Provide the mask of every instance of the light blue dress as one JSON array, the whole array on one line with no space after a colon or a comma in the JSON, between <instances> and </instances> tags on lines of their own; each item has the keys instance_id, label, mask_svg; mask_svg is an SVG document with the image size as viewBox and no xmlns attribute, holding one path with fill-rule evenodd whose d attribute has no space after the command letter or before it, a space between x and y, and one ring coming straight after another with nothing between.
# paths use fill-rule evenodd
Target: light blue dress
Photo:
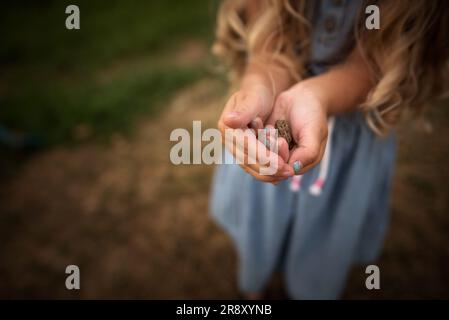
<instances>
[{"instance_id":1,"label":"light blue dress","mask_svg":"<svg viewBox=\"0 0 449 320\"><path fill-rule=\"evenodd\" d=\"M361 113L355 112L334 118L333 132L330 137L332 149L329 155L329 169L319 196L310 191L320 174L321 164L303 175L300 190L296 192L291 190L291 179L276 186L258 181L244 171L237 165L221 165L217 168L212 189L211 210L213 217L230 235L238 251L239 263L239 286L243 292L262 292L274 271L280 271L283 275L289 296L294 299L335 299L341 295L349 269L355 263L367 263L375 260L381 248L388 221L389 197L395 157L395 140L393 135L386 138L378 138L368 127ZM324 0L317 3L313 19L314 28L310 62L309 66L312 74L322 73L331 65L339 62L348 49L348 41L351 37L355 19L363 1L355 0Z\"/></svg>"}]
</instances>

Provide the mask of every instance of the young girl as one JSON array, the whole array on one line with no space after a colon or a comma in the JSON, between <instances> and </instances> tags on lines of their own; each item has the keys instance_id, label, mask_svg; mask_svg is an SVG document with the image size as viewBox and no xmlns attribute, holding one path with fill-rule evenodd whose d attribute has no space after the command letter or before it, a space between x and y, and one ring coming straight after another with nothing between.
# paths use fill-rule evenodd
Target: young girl
<instances>
[{"instance_id":1,"label":"young girl","mask_svg":"<svg viewBox=\"0 0 449 320\"><path fill-rule=\"evenodd\" d=\"M239 287L250 297L260 297L273 272L279 271L283 274L288 295L296 299L327 299L339 297L344 287L346 275L352 264L373 262L379 253L388 221L388 205L395 155L395 141L391 130L406 113L418 114L444 92L444 85L448 84L449 10L446 0L416 0L412 1L388 0L366 2L359 0L327 0L315 1L295 0L225 1L219 11L215 52L228 62L239 88L228 101L219 121L220 130L271 127L279 118L288 121L296 145L290 151L284 138L278 139L279 166L276 173L269 176L260 174L261 163L235 165L223 165L217 168L212 196L212 214L223 228L228 231L236 245L239 257ZM380 13L380 29L369 30L365 25L367 5L377 5ZM257 143L255 136L248 144Z\"/></svg>"}]
</instances>

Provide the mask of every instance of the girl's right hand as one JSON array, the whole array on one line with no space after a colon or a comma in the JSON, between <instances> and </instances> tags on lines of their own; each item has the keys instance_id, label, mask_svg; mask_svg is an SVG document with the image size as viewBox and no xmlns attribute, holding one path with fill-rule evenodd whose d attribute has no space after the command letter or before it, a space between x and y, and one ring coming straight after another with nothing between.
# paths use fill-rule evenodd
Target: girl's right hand
<instances>
[{"instance_id":1,"label":"girl's right hand","mask_svg":"<svg viewBox=\"0 0 449 320\"><path fill-rule=\"evenodd\" d=\"M222 139L228 149L236 159L238 153L243 156L244 161L240 165L245 171L261 181L268 182L275 184L293 175L293 169L286 162L288 158L288 145L284 139L278 139L278 154L267 149L265 145L258 140L252 128L257 130L263 128L263 124L272 111L274 99L270 89L263 85L250 85L238 91L232 95L226 104L218 123L218 127L222 135ZM265 174L263 169L268 164L276 164L273 172L269 175ZM257 159L250 159L253 161L248 161L253 154L257 154ZM232 137L232 141L225 142L225 137ZM236 141L244 141L243 145ZM242 129L240 130L231 130L233 129Z\"/></svg>"}]
</instances>

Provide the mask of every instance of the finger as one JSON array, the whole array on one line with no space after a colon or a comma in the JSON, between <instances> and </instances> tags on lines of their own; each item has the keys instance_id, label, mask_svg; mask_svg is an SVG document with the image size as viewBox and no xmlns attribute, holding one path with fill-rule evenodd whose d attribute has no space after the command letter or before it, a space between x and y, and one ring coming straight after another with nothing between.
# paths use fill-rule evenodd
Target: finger
<instances>
[{"instance_id":1,"label":"finger","mask_svg":"<svg viewBox=\"0 0 449 320\"><path fill-rule=\"evenodd\" d=\"M234 156L238 163L250 167L261 175L277 175L275 174L285 175L285 173L280 171L285 171L286 167L289 169L285 161L276 153L267 149L266 145L264 145L264 139L257 139L254 134L250 129L242 130L244 129L226 129L225 136L225 146ZM260 138L264 138L262 134Z\"/></svg>"},{"instance_id":2,"label":"finger","mask_svg":"<svg viewBox=\"0 0 449 320\"><path fill-rule=\"evenodd\" d=\"M287 165L281 166L280 164L279 169L275 175L285 177L289 177L294 175L294 171L288 164L289 155L290 153L288 144L284 138L278 136L278 132L275 130L273 125L267 125L265 131L268 135L268 142L267 147L268 146L270 150L278 154L285 163ZM273 148L272 146L275 146L277 143L277 148Z\"/></svg>"},{"instance_id":3,"label":"finger","mask_svg":"<svg viewBox=\"0 0 449 320\"><path fill-rule=\"evenodd\" d=\"M277 153L281 159L285 162L285 165L279 164L279 169L275 175L285 177L293 176L294 172L288 164L289 155L290 153L288 144L285 139L274 134L274 128L270 130L267 125L268 132L271 134L267 137L268 141L266 145L271 151ZM277 144L277 149L272 147Z\"/></svg>"},{"instance_id":4,"label":"finger","mask_svg":"<svg viewBox=\"0 0 449 320\"><path fill-rule=\"evenodd\" d=\"M274 126L277 119L278 120L288 120L289 111L293 102L288 92L282 92L277 98L272 112L268 118L266 122L267 125L271 125Z\"/></svg>"},{"instance_id":5,"label":"finger","mask_svg":"<svg viewBox=\"0 0 449 320\"><path fill-rule=\"evenodd\" d=\"M225 125L234 128L242 128L247 127L250 122L256 118L262 108L262 102L260 98L255 94L242 93L240 92L232 97L225 108L226 110L223 115L223 121Z\"/></svg>"},{"instance_id":6,"label":"finger","mask_svg":"<svg viewBox=\"0 0 449 320\"><path fill-rule=\"evenodd\" d=\"M258 180L264 182L271 183L275 185L279 184L281 182L286 179L288 178L286 177L280 177L264 175L260 175L258 171L252 169L251 167L247 166L242 166L241 164L242 169L246 172L251 175Z\"/></svg>"},{"instance_id":7,"label":"finger","mask_svg":"<svg viewBox=\"0 0 449 320\"><path fill-rule=\"evenodd\" d=\"M327 138L327 126L322 126L320 122L311 121L298 130L293 130L293 137L298 147L292 152L289 160L289 164L292 165L296 162L302 167L302 171L320 161L322 157L323 144L325 146Z\"/></svg>"},{"instance_id":8,"label":"finger","mask_svg":"<svg viewBox=\"0 0 449 320\"><path fill-rule=\"evenodd\" d=\"M289 147L287 141L282 137L278 137L278 153L281 158L285 161L287 162L289 158Z\"/></svg>"},{"instance_id":9,"label":"finger","mask_svg":"<svg viewBox=\"0 0 449 320\"><path fill-rule=\"evenodd\" d=\"M255 117L250 123L249 127L256 130L256 131L262 129L263 129L263 123L261 118L259 117Z\"/></svg>"},{"instance_id":10,"label":"finger","mask_svg":"<svg viewBox=\"0 0 449 320\"><path fill-rule=\"evenodd\" d=\"M256 136L257 138L259 131L263 129L263 123L261 118L259 117L257 117L251 121L248 126L254 133Z\"/></svg>"},{"instance_id":11,"label":"finger","mask_svg":"<svg viewBox=\"0 0 449 320\"><path fill-rule=\"evenodd\" d=\"M273 126L267 124L265 130L261 130L261 133L258 138L267 148L267 149L276 154L280 157L278 165L278 169L274 176L285 178L289 177L294 175L293 169L289 166L287 162L289 157L289 149L288 144L284 138L278 136Z\"/></svg>"},{"instance_id":12,"label":"finger","mask_svg":"<svg viewBox=\"0 0 449 320\"><path fill-rule=\"evenodd\" d=\"M289 165L273 150L270 150L270 143L272 144L275 142L268 142L271 140L268 138L265 144L258 140L257 140L255 144L249 144L244 146L247 154L248 161L247 166L258 172L260 175L281 176L285 175L284 171L284 167Z\"/></svg>"},{"instance_id":13,"label":"finger","mask_svg":"<svg viewBox=\"0 0 449 320\"><path fill-rule=\"evenodd\" d=\"M295 174L301 175L311 169L320 162L323 156L325 150L326 144L326 138L319 145L318 150L314 150L310 147L300 146L296 147L292 150L290 158L289 163L292 167Z\"/></svg>"},{"instance_id":14,"label":"finger","mask_svg":"<svg viewBox=\"0 0 449 320\"><path fill-rule=\"evenodd\" d=\"M281 181L286 178L275 177L275 176L264 175L260 175L258 171L257 170L253 170L251 167L247 166L242 166L241 164L242 169L246 172L251 175L258 180L263 182L274 183L276 184L277 183Z\"/></svg>"},{"instance_id":15,"label":"finger","mask_svg":"<svg viewBox=\"0 0 449 320\"><path fill-rule=\"evenodd\" d=\"M225 140L225 145L226 149L232 153L238 164L247 165L254 165L254 169L257 170L260 162L264 164L268 162L268 152L262 143L261 144L255 136L254 132L250 129L238 129L226 128L224 136Z\"/></svg>"}]
</instances>

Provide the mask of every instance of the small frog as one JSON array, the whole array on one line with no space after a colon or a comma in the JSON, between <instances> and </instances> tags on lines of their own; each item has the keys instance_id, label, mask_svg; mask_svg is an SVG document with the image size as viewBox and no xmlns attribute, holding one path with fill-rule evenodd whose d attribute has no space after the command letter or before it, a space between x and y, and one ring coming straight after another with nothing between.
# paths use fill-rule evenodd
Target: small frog
<instances>
[{"instance_id":1,"label":"small frog","mask_svg":"<svg viewBox=\"0 0 449 320\"><path fill-rule=\"evenodd\" d=\"M287 121L285 120L277 120L275 123L275 129L279 130L278 131L278 134L279 136L284 138L288 144L290 150L294 147L295 143L294 139L293 139L289 125Z\"/></svg>"}]
</instances>

